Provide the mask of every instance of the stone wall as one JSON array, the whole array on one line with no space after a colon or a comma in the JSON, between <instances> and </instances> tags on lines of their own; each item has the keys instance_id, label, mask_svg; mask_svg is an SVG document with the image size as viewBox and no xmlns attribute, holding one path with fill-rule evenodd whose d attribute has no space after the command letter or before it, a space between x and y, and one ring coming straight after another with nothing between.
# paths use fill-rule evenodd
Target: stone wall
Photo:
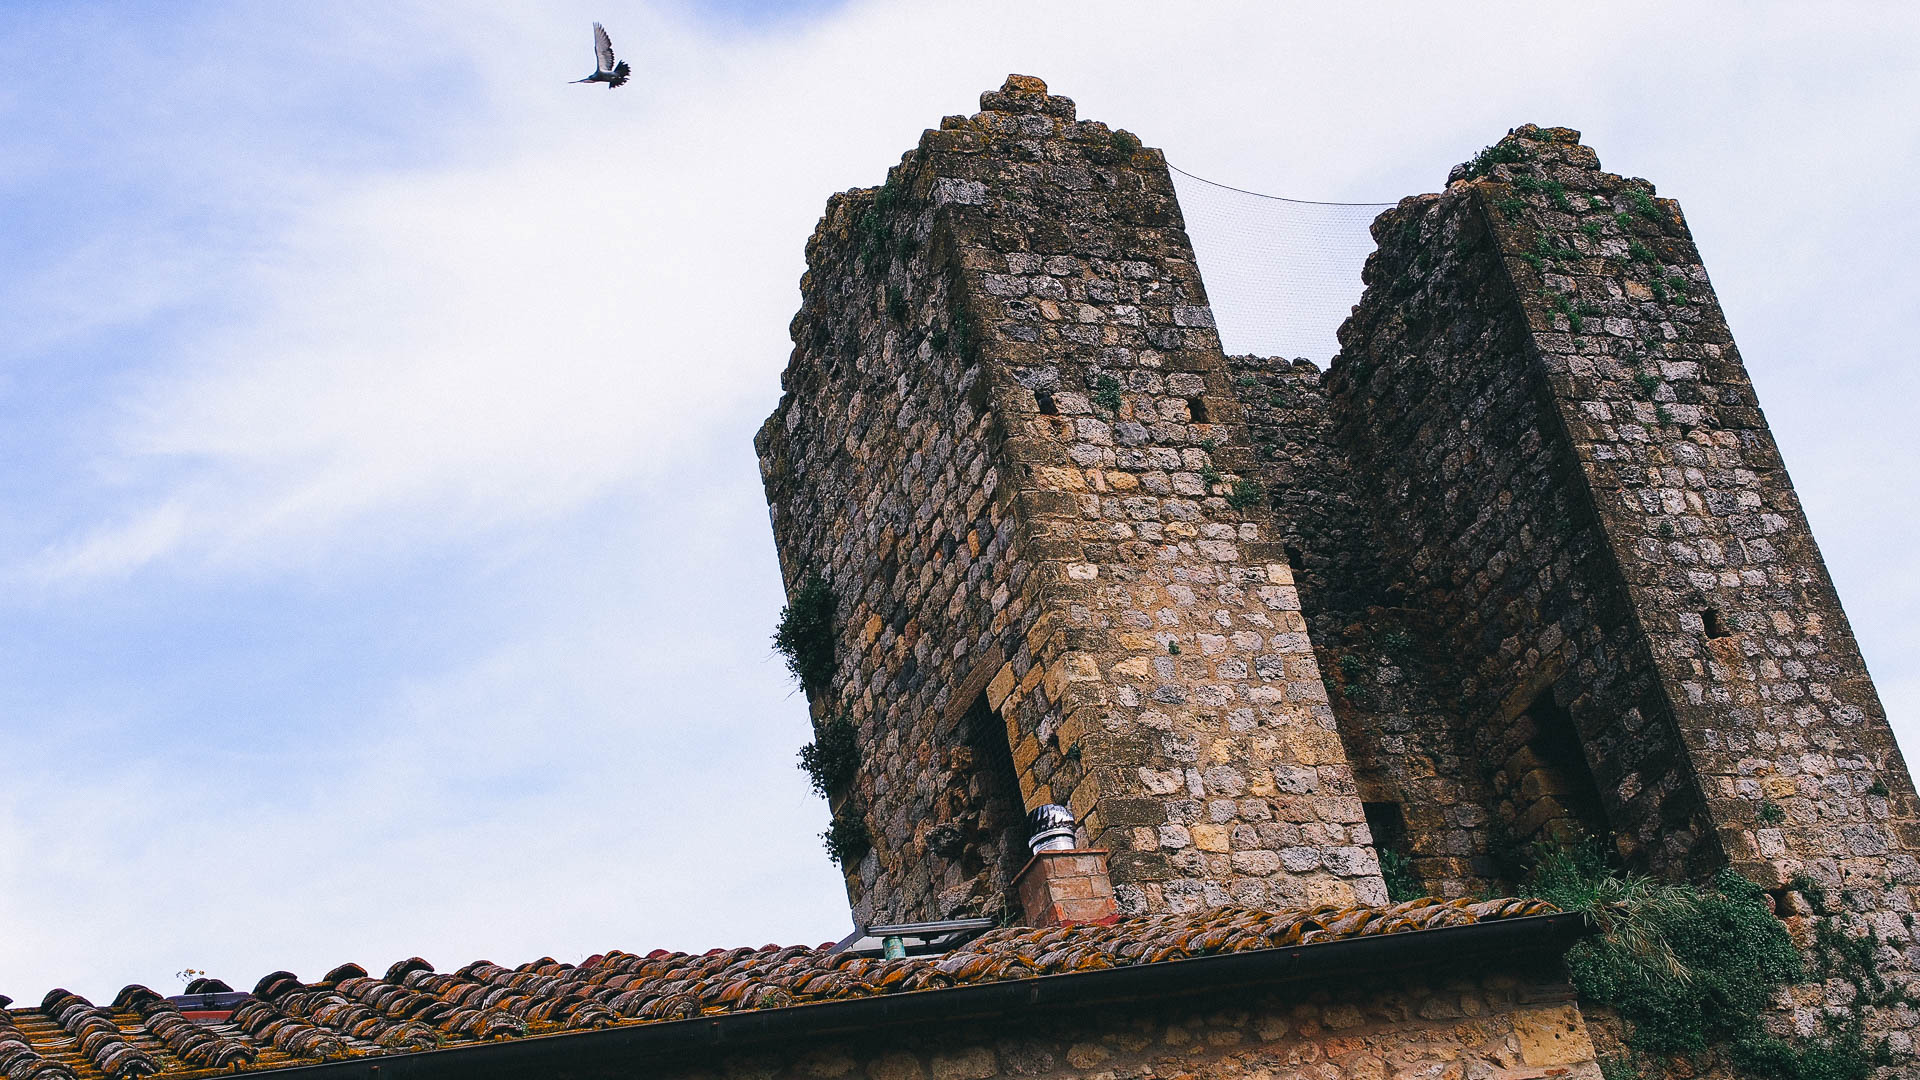
<instances>
[{"instance_id":1,"label":"stone wall","mask_svg":"<svg viewBox=\"0 0 1920 1080\"><path fill-rule=\"evenodd\" d=\"M1857 893L1869 906L1910 910L1919 842L1914 788L1679 208L1645 183L1604 173L1573 131L1524 129L1508 142L1525 150L1525 161L1496 166L1474 192L1494 226L1503 262L1528 319L1531 341L1567 439L1587 480L1616 567L1663 684L1724 856L1749 876L1778 887L1803 871L1829 888Z\"/></svg>"},{"instance_id":2,"label":"stone wall","mask_svg":"<svg viewBox=\"0 0 1920 1080\"><path fill-rule=\"evenodd\" d=\"M863 759L855 782L830 796L835 814L871 834L874 850L844 867L856 918L861 922L1003 913L1007 897L995 884L1018 870L1025 857L1021 794L1003 764L1005 733L979 732L983 719L971 708L1006 654L1025 656L1021 644L1032 623L1031 563L1022 557L1003 460L1004 431L989 409L987 375L971 355L964 311L954 296L960 269L951 228L940 212L955 193L911 154L886 187L836 194L808 245L802 309L793 320L794 357L782 381L787 394L756 440L784 577L791 595L817 574L837 599L837 667L830 684L808 693L817 725L842 714L857 723Z\"/></svg>"},{"instance_id":3,"label":"stone wall","mask_svg":"<svg viewBox=\"0 0 1920 1080\"><path fill-rule=\"evenodd\" d=\"M897 1028L733 1054L718 1062L652 1063L649 1076L744 1080L992 1080L996 1078L1077 1078L1109 1080L1181 1077L1367 1080L1406 1077L1494 1080L1600 1080L1592 1040L1564 982L1555 977L1467 972L1447 979L1350 980L1347 985L1320 991L1234 992L986 1021L958 1020L941 1030Z\"/></svg>"},{"instance_id":4,"label":"stone wall","mask_svg":"<svg viewBox=\"0 0 1920 1080\"><path fill-rule=\"evenodd\" d=\"M1072 102L1016 76L972 118L949 117L891 172L886 188L837 196L811 244L785 398L757 441L790 590L815 571L827 574L842 598L839 672L815 711L848 710L859 725L867 762L841 804L870 823L875 850L850 881L857 918L929 918L1000 910L1015 861L984 825L989 816L955 731L969 712L1003 722L1020 802L1068 804L1092 845L1112 851L1111 874L1124 912L1184 910L1231 901L1276 906L1385 899L1366 826L1284 555L1257 489L1243 482L1254 463L1163 158L1127 134L1075 118Z\"/></svg>"},{"instance_id":5,"label":"stone wall","mask_svg":"<svg viewBox=\"0 0 1920 1080\"><path fill-rule=\"evenodd\" d=\"M1396 506L1363 483L1354 468L1355 454L1342 443L1324 373L1310 362L1241 356L1229 358L1255 456L1267 486L1284 550L1289 560L1342 737L1376 844L1407 858L1422 891L1451 896L1485 894L1501 887L1491 857L1491 790L1459 703L1453 653L1444 646L1445 635L1429 610L1414 605L1402 566L1383 559L1377 514L1391 527Z\"/></svg>"},{"instance_id":6,"label":"stone wall","mask_svg":"<svg viewBox=\"0 0 1920 1080\"><path fill-rule=\"evenodd\" d=\"M1771 890L1805 945L1806 881L1846 908L1853 933L1874 932L1882 973L1906 981L1920 964L1909 922L1920 883L1913 788L1678 207L1641 182L1604 173L1574 131L1523 127L1459 171L1445 193L1408 199L1376 221L1365 297L1342 333L1342 353L1297 413L1332 425L1330 445L1371 530L1357 528L1387 576L1370 578L1356 559L1306 557L1301 589L1330 674L1329 650L1357 644L1348 620L1361 597L1377 624L1411 628L1418 656L1439 659L1381 697L1406 714L1423 701L1452 702L1501 845L1586 831L1610 840L1630 866L1697 880L1726 864ZM1428 755L1379 755L1393 712L1341 709L1342 730L1363 779L1380 769L1403 785L1427 784ZM1853 989L1835 980L1796 991L1794 1025L1805 1035ZM1409 818L1415 850L1458 839ZM1900 1031L1912 1018L1869 1014L1869 1031ZM1312 579L1316 564L1346 575L1321 590ZM1444 742L1446 723L1425 720L1427 743Z\"/></svg>"},{"instance_id":7,"label":"stone wall","mask_svg":"<svg viewBox=\"0 0 1920 1080\"><path fill-rule=\"evenodd\" d=\"M1650 657L1534 351L1522 297L1514 293L1480 189L1470 186L1407 200L1374 223L1379 249L1366 266L1367 294L1342 333L1343 349L1328 378L1340 441L1349 449L1375 511L1379 557L1401 573L1410 603L1434 616L1453 664L1457 708L1471 726L1476 754L1488 778L1495 816L1516 843L1569 833L1575 828L1614 833L1631 863L1684 874L1711 866L1718 855Z\"/></svg>"}]
</instances>

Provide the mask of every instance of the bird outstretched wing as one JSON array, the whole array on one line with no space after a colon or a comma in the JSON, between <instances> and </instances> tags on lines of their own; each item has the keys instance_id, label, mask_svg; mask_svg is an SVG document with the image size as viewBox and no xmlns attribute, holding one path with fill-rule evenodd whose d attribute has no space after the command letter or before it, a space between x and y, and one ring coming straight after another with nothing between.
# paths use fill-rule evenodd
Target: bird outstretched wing
<instances>
[{"instance_id":1,"label":"bird outstretched wing","mask_svg":"<svg viewBox=\"0 0 1920 1080\"><path fill-rule=\"evenodd\" d=\"M597 70L611 72L615 69L616 63L610 39L600 22L593 23Z\"/></svg>"}]
</instances>

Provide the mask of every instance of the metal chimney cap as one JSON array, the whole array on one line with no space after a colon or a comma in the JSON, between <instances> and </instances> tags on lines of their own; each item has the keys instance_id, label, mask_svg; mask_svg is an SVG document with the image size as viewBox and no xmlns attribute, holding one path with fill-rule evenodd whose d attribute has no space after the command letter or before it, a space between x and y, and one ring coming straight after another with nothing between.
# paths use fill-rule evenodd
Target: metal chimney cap
<instances>
[{"instance_id":1,"label":"metal chimney cap","mask_svg":"<svg viewBox=\"0 0 1920 1080\"><path fill-rule=\"evenodd\" d=\"M1032 811L1028 817L1030 837L1028 843L1031 851L1037 854L1046 851L1073 850L1076 846L1074 816L1068 808L1057 804L1045 804Z\"/></svg>"}]
</instances>

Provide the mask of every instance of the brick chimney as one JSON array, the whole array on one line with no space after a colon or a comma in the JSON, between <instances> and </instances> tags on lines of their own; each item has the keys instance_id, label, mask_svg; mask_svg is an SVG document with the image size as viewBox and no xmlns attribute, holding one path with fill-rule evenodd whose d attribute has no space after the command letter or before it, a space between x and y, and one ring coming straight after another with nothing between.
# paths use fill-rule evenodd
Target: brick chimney
<instances>
[{"instance_id":1,"label":"brick chimney","mask_svg":"<svg viewBox=\"0 0 1920 1080\"><path fill-rule=\"evenodd\" d=\"M1038 927L1102 921L1117 916L1118 906L1108 872L1108 851L1081 847L1075 844L1076 829L1072 813L1064 807L1048 803L1029 815L1031 859L1013 880L1028 925Z\"/></svg>"},{"instance_id":2,"label":"brick chimney","mask_svg":"<svg viewBox=\"0 0 1920 1080\"><path fill-rule=\"evenodd\" d=\"M1103 921L1117 916L1118 907L1108 873L1108 853L1101 849L1072 849L1037 852L1015 879L1015 887L1028 925L1038 927Z\"/></svg>"}]
</instances>

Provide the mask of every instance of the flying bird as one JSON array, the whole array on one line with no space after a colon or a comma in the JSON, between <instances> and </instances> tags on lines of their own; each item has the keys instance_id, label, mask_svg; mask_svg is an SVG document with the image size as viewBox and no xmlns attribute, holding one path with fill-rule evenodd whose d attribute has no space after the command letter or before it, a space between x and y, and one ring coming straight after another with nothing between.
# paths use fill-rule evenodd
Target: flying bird
<instances>
[{"instance_id":1,"label":"flying bird","mask_svg":"<svg viewBox=\"0 0 1920 1080\"><path fill-rule=\"evenodd\" d=\"M623 61L616 62L610 39L600 22L593 23L596 70L590 75L573 83L585 83L604 82L611 89L622 85L628 81L631 69L629 64Z\"/></svg>"}]
</instances>

